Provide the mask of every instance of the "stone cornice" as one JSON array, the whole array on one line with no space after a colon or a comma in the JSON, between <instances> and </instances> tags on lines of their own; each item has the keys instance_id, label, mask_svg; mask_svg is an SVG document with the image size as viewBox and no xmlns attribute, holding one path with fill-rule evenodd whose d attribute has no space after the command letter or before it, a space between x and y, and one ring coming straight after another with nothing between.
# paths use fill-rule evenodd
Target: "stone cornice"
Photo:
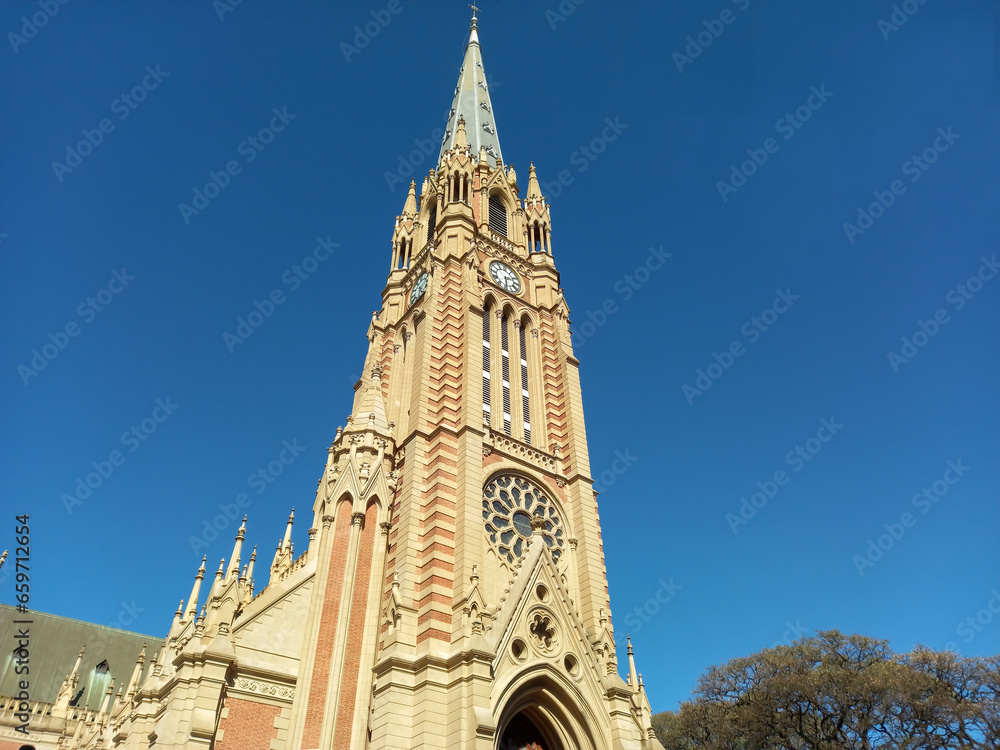
<instances>
[{"instance_id":1,"label":"stone cornice","mask_svg":"<svg viewBox=\"0 0 1000 750\"><path fill-rule=\"evenodd\" d=\"M561 468L556 457L490 428L484 437L483 450L485 456L495 452L508 458L527 464L548 474L555 478L561 476Z\"/></svg>"}]
</instances>

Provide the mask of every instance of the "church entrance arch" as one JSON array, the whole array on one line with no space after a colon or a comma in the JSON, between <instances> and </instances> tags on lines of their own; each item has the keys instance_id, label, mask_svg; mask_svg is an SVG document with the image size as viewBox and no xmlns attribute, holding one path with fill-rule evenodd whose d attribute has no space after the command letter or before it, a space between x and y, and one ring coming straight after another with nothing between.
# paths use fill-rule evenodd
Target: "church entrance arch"
<instances>
[{"instance_id":1,"label":"church entrance arch","mask_svg":"<svg viewBox=\"0 0 1000 750\"><path fill-rule=\"evenodd\" d=\"M539 729L529 717L530 711L518 713L508 724L501 736L498 746L498 750L562 750L562 746L552 732L546 733Z\"/></svg>"},{"instance_id":2,"label":"church entrance arch","mask_svg":"<svg viewBox=\"0 0 1000 750\"><path fill-rule=\"evenodd\" d=\"M506 692L511 696L499 716L496 750L604 750L604 745L599 738L602 733L595 727L595 717L575 690L568 689L550 674L533 671L533 675L523 675L508 685Z\"/></svg>"}]
</instances>

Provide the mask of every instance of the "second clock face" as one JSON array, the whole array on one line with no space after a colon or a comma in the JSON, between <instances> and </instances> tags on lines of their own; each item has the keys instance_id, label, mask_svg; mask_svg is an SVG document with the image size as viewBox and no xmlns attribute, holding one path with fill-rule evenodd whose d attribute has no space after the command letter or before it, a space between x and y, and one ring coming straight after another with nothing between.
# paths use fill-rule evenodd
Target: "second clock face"
<instances>
[{"instance_id":1,"label":"second clock face","mask_svg":"<svg viewBox=\"0 0 1000 750\"><path fill-rule=\"evenodd\" d=\"M499 261L491 261L489 268L490 274L492 278L501 288L510 293L515 294L519 293L521 286L519 278L515 271L505 264Z\"/></svg>"},{"instance_id":2,"label":"second clock face","mask_svg":"<svg viewBox=\"0 0 1000 750\"><path fill-rule=\"evenodd\" d=\"M425 271L416 281L410 295L410 304L412 305L421 298L426 290L428 281L428 275Z\"/></svg>"}]
</instances>

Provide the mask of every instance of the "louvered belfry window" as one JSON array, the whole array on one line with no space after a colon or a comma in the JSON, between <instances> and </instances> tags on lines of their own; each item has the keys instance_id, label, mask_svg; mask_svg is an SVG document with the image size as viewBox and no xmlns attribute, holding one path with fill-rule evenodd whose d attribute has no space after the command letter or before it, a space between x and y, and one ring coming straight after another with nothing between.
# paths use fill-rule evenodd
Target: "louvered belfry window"
<instances>
[{"instance_id":1,"label":"louvered belfry window","mask_svg":"<svg viewBox=\"0 0 1000 750\"><path fill-rule=\"evenodd\" d=\"M496 194L489 195L489 224L492 230L507 238L507 211L502 199Z\"/></svg>"},{"instance_id":2,"label":"louvered belfry window","mask_svg":"<svg viewBox=\"0 0 1000 750\"><path fill-rule=\"evenodd\" d=\"M490 329L490 319L491 311L487 305L483 311L483 359L482 363L483 375L483 405L484 423L489 424L491 417L490 392L491 384L490 368L491 360Z\"/></svg>"},{"instance_id":3,"label":"louvered belfry window","mask_svg":"<svg viewBox=\"0 0 1000 750\"><path fill-rule=\"evenodd\" d=\"M510 397L510 383L509 370L510 372L508 341L508 319L504 315L501 321L501 349L503 416L503 430L509 437L512 433Z\"/></svg>"},{"instance_id":4,"label":"louvered belfry window","mask_svg":"<svg viewBox=\"0 0 1000 750\"><path fill-rule=\"evenodd\" d=\"M529 401L527 357L526 350L525 329L523 324L519 327L520 349L520 359L522 410L524 435L524 442L531 445L531 431Z\"/></svg>"},{"instance_id":5,"label":"louvered belfry window","mask_svg":"<svg viewBox=\"0 0 1000 750\"><path fill-rule=\"evenodd\" d=\"M436 218L437 208L436 202L431 205L428 221L428 227L427 242L431 242L433 238L436 224Z\"/></svg>"}]
</instances>

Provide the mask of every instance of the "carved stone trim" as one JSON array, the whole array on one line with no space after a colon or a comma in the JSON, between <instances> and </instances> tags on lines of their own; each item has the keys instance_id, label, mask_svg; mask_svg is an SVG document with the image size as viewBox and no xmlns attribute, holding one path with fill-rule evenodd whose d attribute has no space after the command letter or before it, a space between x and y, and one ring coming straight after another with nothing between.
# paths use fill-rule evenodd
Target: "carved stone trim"
<instances>
[{"instance_id":1,"label":"carved stone trim","mask_svg":"<svg viewBox=\"0 0 1000 750\"><path fill-rule=\"evenodd\" d=\"M480 249L487 255L503 261L519 272L523 276L528 279L532 278L532 268L519 253L518 249L512 242L497 235L491 231L490 236L480 234L473 241L473 247Z\"/></svg>"},{"instance_id":2,"label":"carved stone trim","mask_svg":"<svg viewBox=\"0 0 1000 750\"><path fill-rule=\"evenodd\" d=\"M489 444L484 445L484 455L488 455L486 452L487 448L498 451L511 457L517 458L553 474L557 473L556 459L552 456L500 433L490 428L487 439Z\"/></svg>"},{"instance_id":3,"label":"carved stone trim","mask_svg":"<svg viewBox=\"0 0 1000 750\"><path fill-rule=\"evenodd\" d=\"M295 691L293 687L267 682L262 680L244 677L237 677L234 683L234 689L238 691L266 696L289 702L293 701Z\"/></svg>"}]
</instances>

